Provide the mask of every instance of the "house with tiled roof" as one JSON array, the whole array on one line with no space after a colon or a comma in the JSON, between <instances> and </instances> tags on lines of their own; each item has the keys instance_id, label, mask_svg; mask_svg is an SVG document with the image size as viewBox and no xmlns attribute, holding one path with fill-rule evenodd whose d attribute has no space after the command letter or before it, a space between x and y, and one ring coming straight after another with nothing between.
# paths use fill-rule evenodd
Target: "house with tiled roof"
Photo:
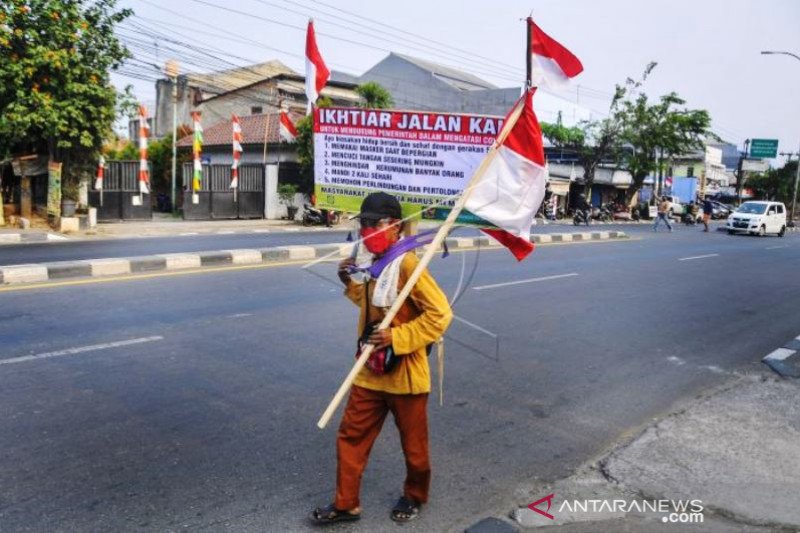
<instances>
[{"instance_id":1,"label":"house with tiled roof","mask_svg":"<svg viewBox=\"0 0 800 533\"><path fill-rule=\"evenodd\" d=\"M265 146L266 148L266 163L296 163L296 152L294 144L282 142L279 133L279 112L273 112L239 116L243 139L242 143L243 151L240 160L242 164L263 163L265 159ZM204 161L208 163L230 165L232 161L232 128L230 114L225 119L213 121L201 112L201 123L203 127L203 143L202 152ZM178 149L192 149L192 134L177 141ZM290 110L289 115L295 123L304 115Z\"/></svg>"},{"instance_id":2,"label":"house with tiled roof","mask_svg":"<svg viewBox=\"0 0 800 533\"><path fill-rule=\"evenodd\" d=\"M173 121L173 108L177 113L177 125L191 125L191 113L203 101L252 84L258 81L271 78L283 74L298 74L292 69L276 59L257 64L208 73L188 73L179 75L175 83L169 78L156 80L156 104L151 112L154 122L151 134L156 137L162 137L171 134Z\"/></svg>"}]
</instances>

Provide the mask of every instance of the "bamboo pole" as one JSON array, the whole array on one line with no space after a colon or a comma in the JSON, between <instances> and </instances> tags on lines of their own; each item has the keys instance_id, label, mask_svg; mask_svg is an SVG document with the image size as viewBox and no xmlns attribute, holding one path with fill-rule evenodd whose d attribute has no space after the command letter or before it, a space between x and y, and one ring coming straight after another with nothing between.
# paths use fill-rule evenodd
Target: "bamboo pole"
<instances>
[{"instance_id":1,"label":"bamboo pole","mask_svg":"<svg viewBox=\"0 0 800 533\"><path fill-rule=\"evenodd\" d=\"M268 111L265 115L265 127L264 136L263 157L262 164L266 166L267 160L267 152L268 136L270 121L270 115Z\"/></svg>"},{"instance_id":2,"label":"bamboo pole","mask_svg":"<svg viewBox=\"0 0 800 533\"><path fill-rule=\"evenodd\" d=\"M473 189L497 154L498 147L503 143L520 116L528 96L527 92L520 98L491 148L471 178L462 194L458 199L432 241L428 246L418 264L399 293L395 301L376 329L384 329L390 326L391 322L409 295L414 286L450 231ZM316 425L321 429L325 428L340 403L351 387L354 380L365 364L374 349L374 345L366 344L362 350L361 354L332 399Z\"/></svg>"}]
</instances>

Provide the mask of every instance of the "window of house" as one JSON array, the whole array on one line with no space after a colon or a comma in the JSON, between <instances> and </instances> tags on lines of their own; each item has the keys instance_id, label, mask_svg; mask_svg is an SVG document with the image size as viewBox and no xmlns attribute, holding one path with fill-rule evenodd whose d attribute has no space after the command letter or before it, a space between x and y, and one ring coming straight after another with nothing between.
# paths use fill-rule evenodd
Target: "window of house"
<instances>
[{"instance_id":1,"label":"window of house","mask_svg":"<svg viewBox=\"0 0 800 533\"><path fill-rule=\"evenodd\" d=\"M694 168L693 166L689 166L688 168L687 166L687 177L693 177L694 175Z\"/></svg>"},{"instance_id":2,"label":"window of house","mask_svg":"<svg viewBox=\"0 0 800 533\"><path fill-rule=\"evenodd\" d=\"M262 106L254 106L252 107L251 108L251 114L260 114L264 111L263 110Z\"/></svg>"}]
</instances>

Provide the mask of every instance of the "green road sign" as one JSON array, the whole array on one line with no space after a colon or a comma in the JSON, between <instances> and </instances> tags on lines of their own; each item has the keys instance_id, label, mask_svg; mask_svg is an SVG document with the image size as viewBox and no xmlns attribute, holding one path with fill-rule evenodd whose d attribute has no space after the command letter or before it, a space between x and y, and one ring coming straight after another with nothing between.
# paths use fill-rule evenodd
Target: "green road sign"
<instances>
[{"instance_id":1,"label":"green road sign","mask_svg":"<svg viewBox=\"0 0 800 533\"><path fill-rule=\"evenodd\" d=\"M773 158L777 157L778 139L752 139L750 146L750 156L756 158Z\"/></svg>"}]
</instances>

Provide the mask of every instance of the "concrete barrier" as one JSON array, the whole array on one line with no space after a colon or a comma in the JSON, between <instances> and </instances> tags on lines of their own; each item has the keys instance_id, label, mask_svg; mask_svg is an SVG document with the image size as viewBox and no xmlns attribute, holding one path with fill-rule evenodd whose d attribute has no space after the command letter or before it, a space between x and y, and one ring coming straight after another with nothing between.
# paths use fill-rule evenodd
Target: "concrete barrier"
<instances>
[{"instance_id":1,"label":"concrete barrier","mask_svg":"<svg viewBox=\"0 0 800 533\"><path fill-rule=\"evenodd\" d=\"M0 266L0 284L19 284L76 278L97 277L149 272L195 269L210 266L267 264L289 261L302 261L328 257L332 259L349 256L353 243L329 243L317 245L297 246L286 246L257 249L244 249L162 254L125 258L111 258L23 265ZM627 239L625 232L594 232L590 233L536 234L531 236L531 241L538 244L557 242ZM480 247L496 249L501 245L487 236L473 237L455 237L446 239L448 246L453 249L466 249Z\"/></svg>"}]
</instances>

